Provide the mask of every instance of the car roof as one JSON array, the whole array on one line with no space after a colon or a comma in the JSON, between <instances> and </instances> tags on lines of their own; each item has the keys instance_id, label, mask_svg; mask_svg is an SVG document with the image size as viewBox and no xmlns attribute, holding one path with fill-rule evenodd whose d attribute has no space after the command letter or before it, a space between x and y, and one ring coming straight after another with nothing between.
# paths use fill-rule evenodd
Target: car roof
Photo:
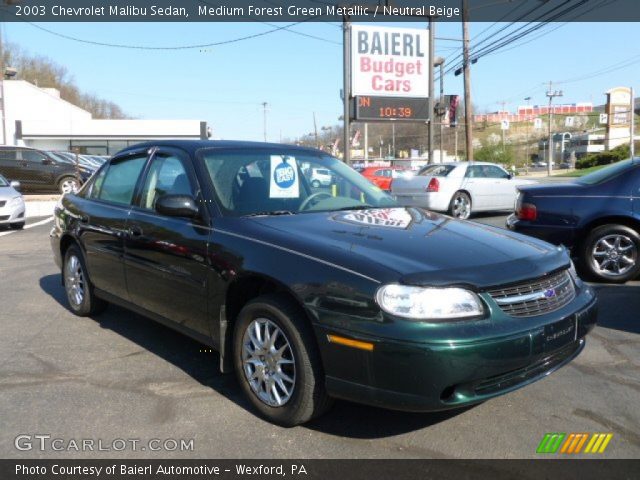
<instances>
[{"instance_id":1,"label":"car roof","mask_svg":"<svg viewBox=\"0 0 640 480\"><path fill-rule=\"evenodd\" d=\"M288 144L246 141L216 140L160 140L140 143L130 146L120 151L116 155L145 148L158 147L172 147L181 149L193 155L200 149L209 148L225 148L236 149L240 148L255 149L261 148L282 149L311 153L322 153L328 155L328 153L315 149L307 147Z\"/></svg>"}]
</instances>

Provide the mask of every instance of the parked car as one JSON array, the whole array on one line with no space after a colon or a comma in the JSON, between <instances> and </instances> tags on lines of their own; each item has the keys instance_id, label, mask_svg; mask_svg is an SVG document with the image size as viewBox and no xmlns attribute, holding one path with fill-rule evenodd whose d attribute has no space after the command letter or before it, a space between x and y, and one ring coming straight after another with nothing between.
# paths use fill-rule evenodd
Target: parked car
<instances>
[{"instance_id":1,"label":"parked car","mask_svg":"<svg viewBox=\"0 0 640 480\"><path fill-rule=\"evenodd\" d=\"M638 195L640 180L640 158L619 162L579 178L570 183L529 186L520 187L515 212L506 220L509 229L546 240L570 248L585 273L594 279L606 282L624 282L637 277L640 272L640 206Z\"/></svg>"},{"instance_id":2,"label":"parked car","mask_svg":"<svg viewBox=\"0 0 640 480\"><path fill-rule=\"evenodd\" d=\"M83 181L82 176L78 174L74 165L55 158L43 151L26 147L0 146L0 173L6 177L20 182L23 191L58 191L62 193L77 191Z\"/></svg>"},{"instance_id":3,"label":"parked car","mask_svg":"<svg viewBox=\"0 0 640 480\"><path fill-rule=\"evenodd\" d=\"M468 219L473 212L503 210L513 209L516 193L516 187L534 182L516 178L498 165L481 162L452 162L425 166L414 176L401 176L392 182L391 192L400 205L421 207L440 212L446 212L455 218Z\"/></svg>"},{"instance_id":4,"label":"parked car","mask_svg":"<svg viewBox=\"0 0 640 480\"><path fill-rule=\"evenodd\" d=\"M65 163L73 164L77 172L80 176L83 184L97 169L96 166L84 160L79 156L77 161L75 156L71 156L63 155L64 152L47 151L47 154L51 157L59 161Z\"/></svg>"},{"instance_id":5,"label":"parked car","mask_svg":"<svg viewBox=\"0 0 640 480\"><path fill-rule=\"evenodd\" d=\"M383 190L388 191L391 189L392 180L404 172L408 172L405 168L392 166L390 167L365 167L360 173L372 183Z\"/></svg>"},{"instance_id":6,"label":"parked car","mask_svg":"<svg viewBox=\"0 0 640 480\"><path fill-rule=\"evenodd\" d=\"M310 168L308 171L308 176L310 184L313 188L318 188L322 186L328 186L332 184L333 179L331 173L328 169L322 168Z\"/></svg>"},{"instance_id":7,"label":"parked car","mask_svg":"<svg viewBox=\"0 0 640 480\"><path fill-rule=\"evenodd\" d=\"M243 392L261 416L287 427L305 422L327 410L333 397L411 411L441 410L477 403L534 382L571 361L584 347L586 334L596 322L596 299L591 288L579 281L565 249L497 228L458 220L417 208L404 208L338 159L318 150L279 144L218 141L162 141L128 147L105 164L77 194L64 195L56 209L50 242L71 311L80 316L97 314L107 301L116 303L187 334L219 351L222 371L235 370ZM329 172L333 180L330 191L313 189L302 166Z\"/></svg>"},{"instance_id":8,"label":"parked car","mask_svg":"<svg viewBox=\"0 0 640 480\"><path fill-rule=\"evenodd\" d=\"M22 229L25 224L25 205L23 197L19 191L20 183L16 181L10 181L0 174L0 225L8 225L13 229Z\"/></svg>"}]
</instances>

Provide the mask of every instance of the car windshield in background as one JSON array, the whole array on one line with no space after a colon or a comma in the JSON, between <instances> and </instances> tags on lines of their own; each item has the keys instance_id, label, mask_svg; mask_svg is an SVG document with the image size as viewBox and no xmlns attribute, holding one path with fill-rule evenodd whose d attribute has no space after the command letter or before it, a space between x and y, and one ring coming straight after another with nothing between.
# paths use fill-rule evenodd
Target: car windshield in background
<instances>
[{"instance_id":1,"label":"car windshield in background","mask_svg":"<svg viewBox=\"0 0 640 480\"><path fill-rule=\"evenodd\" d=\"M223 151L206 149L200 152L214 186L219 204L227 215L238 216L290 214L363 208L392 207L398 205L392 198L342 162L332 157L303 151L295 151L243 149Z\"/></svg>"},{"instance_id":2,"label":"car windshield in background","mask_svg":"<svg viewBox=\"0 0 640 480\"><path fill-rule=\"evenodd\" d=\"M624 172L632 167L634 162L638 162L640 165L640 159L636 159L634 160L630 159L618 162L579 178L576 182L581 184L592 185L598 184L608 180Z\"/></svg>"},{"instance_id":3,"label":"car windshield in background","mask_svg":"<svg viewBox=\"0 0 640 480\"><path fill-rule=\"evenodd\" d=\"M429 165L418 172L418 176L432 176L445 177L456 167L453 165Z\"/></svg>"},{"instance_id":4,"label":"car windshield in background","mask_svg":"<svg viewBox=\"0 0 640 480\"><path fill-rule=\"evenodd\" d=\"M10 184L1 174L0 176L0 187L6 187L10 185Z\"/></svg>"}]
</instances>

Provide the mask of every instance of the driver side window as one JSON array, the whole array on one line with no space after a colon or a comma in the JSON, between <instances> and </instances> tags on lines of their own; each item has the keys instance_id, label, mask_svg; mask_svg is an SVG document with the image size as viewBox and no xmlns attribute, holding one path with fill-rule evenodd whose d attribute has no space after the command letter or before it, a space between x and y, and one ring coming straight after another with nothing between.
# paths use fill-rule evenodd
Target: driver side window
<instances>
[{"instance_id":1,"label":"driver side window","mask_svg":"<svg viewBox=\"0 0 640 480\"><path fill-rule=\"evenodd\" d=\"M154 210L157 199L162 196L167 195L187 195L194 196L194 190L190 181L183 161L179 157L159 153L153 159L145 180L140 197L140 202L139 206L148 210Z\"/></svg>"}]
</instances>

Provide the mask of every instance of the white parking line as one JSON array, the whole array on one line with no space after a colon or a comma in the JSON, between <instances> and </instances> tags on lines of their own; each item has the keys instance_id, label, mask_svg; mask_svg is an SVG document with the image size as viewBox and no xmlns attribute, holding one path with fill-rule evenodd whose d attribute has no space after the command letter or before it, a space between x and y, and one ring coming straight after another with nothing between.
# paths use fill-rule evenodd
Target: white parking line
<instances>
[{"instance_id":1,"label":"white parking line","mask_svg":"<svg viewBox=\"0 0 640 480\"><path fill-rule=\"evenodd\" d=\"M24 229L28 229L42 225L43 225L52 221L53 221L53 216L48 218L31 224L25 225ZM3 236L18 232L21 230L11 230L4 232L0 232L0 236Z\"/></svg>"}]
</instances>

